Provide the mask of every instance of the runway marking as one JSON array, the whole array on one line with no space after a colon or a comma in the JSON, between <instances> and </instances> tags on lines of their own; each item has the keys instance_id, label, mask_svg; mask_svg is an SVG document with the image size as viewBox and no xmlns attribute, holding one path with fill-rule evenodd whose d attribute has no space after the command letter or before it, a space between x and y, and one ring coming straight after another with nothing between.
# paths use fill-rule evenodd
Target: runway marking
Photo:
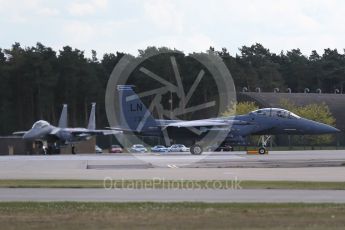
<instances>
[{"instance_id":1,"label":"runway marking","mask_svg":"<svg viewBox=\"0 0 345 230\"><path fill-rule=\"evenodd\" d=\"M167 164L169 165L166 165L170 168L180 168L178 166L174 165Z\"/></svg>"},{"instance_id":2,"label":"runway marking","mask_svg":"<svg viewBox=\"0 0 345 230\"><path fill-rule=\"evenodd\" d=\"M161 156L161 154L157 153L151 153L147 154L147 156ZM146 155L142 155L140 156L144 156ZM135 156L136 156L136 155L135 154Z\"/></svg>"}]
</instances>

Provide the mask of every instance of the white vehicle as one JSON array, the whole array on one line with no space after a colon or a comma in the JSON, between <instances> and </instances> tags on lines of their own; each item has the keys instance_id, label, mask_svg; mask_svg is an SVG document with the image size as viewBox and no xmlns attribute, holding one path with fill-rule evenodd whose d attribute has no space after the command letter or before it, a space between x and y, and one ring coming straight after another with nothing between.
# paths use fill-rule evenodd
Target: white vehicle
<instances>
[{"instance_id":1,"label":"white vehicle","mask_svg":"<svg viewBox=\"0 0 345 230\"><path fill-rule=\"evenodd\" d=\"M95 145L95 152L98 153L103 153L103 151L99 146Z\"/></svg>"},{"instance_id":2,"label":"white vehicle","mask_svg":"<svg viewBox=\"0 0 345 230\"><path fill-rule=\"evenodd\" d=\"M151 152L168 152L168 149L170 149L162 145L157 145L151 148Z\"/></svg>"},{"instance_id":3,"label":"white vehicle","mask_svg":"<svg viewBox=\"0 0 345 230\"><path fill-rule=\"evenodd\" d=\"M147 149L141 144L136 144L132 146L129 150L129 152L134 153L146 153L147 151Z\"/></svg>"},{"instance_id":4,"label":"white vehicle","mask_svg":"<svg viewBox=\"0 0 345 230\"><path fill-rule=\"evenodd\" d=\"M190 150L191 149L185 146L186 145L179 144L175 144L171 146L170 146L168 151L171 152L189 152Z\"/></svg>"}]
</instances>

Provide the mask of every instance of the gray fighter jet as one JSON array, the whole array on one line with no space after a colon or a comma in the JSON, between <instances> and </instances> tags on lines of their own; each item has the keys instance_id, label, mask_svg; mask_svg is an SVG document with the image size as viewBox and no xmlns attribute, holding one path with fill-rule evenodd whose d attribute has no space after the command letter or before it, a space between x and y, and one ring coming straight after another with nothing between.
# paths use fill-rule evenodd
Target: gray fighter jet
<instances>
[{"instance_id":1,"label":"gray fighter jet","mask_svg":"<svg viewBox=\"0 0 345 230\"><path fill-rule=\"evenodd\" d=\"M265 108L257 110L245 115L232 116L226 117L187 121L179 120L170 120L154 119L149 111L132 89L133 86L123 85L117 87L119 95L120 105L120 127L110 127L114 130L121 130L125 133L127 132L145 136L152 136L163 137L165 132L169 132L169 137L173 138L177 136L182 137L187 140L192 140L193 144L190 150L192 154L201 154L203 151L203 146L197 142L204 137L207 132L214 130L225 131L226 133L223 143L231 146L238 145L247 145L246 137L252 135L264 135L289 134L296 134L300 135L311 134L317 134L336 133L341 131L328 125L303 118L289 111L278 108ZM265 147L267 141L263 140L262 146L258 150L261 155L266 152Z\"/></svg>"},{"instance_id":2,"label":"gray fighter jet","mask_svg":"<svg viewBox=\"0 0 345 230\"><path fill-rule=\"evenodd\" d=\"M37 141L46 141L48 145L48 149L51 149L51 146L72 145L72 152L74 155L74 148L73 144L79 142L83 141L88 140L93 136L100 135L108 135L120 133L122 131L106 130L97 130L95 123L95 109L96 103L92 103L88 126L87 128L68 128L68 123L67 106L65 103L63 106L63 110L62 110L58 125L57 127L52 125L48 122L44 120L40 120L34 123L31 129L27 131L14 132L13 135L22 135L23 139Z\"/></svg>"}]
</instances>

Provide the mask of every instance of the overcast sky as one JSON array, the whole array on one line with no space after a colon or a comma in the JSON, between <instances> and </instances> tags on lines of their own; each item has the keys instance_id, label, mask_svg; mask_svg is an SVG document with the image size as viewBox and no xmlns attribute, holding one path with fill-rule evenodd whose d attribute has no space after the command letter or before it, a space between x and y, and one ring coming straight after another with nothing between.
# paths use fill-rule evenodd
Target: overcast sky
<instances>
[{"instance_id":1,"label":"overcast sky","mask_svg":"<svg viewBox=\"0 0 345 230\"><path fill-rule=\"evenodd\" d=\"M233 56L242 45L250 45L256 42L261 43L273 52L278 52L295 48L300 48L304 54L309 55L312 49L322 52L324 48L337 48L342 53L345 46L345 1L339 0L288 0L284 1L276 0L216 0L212 1L192 0L123 0L119 1L103 0L52 0L48 1L40 0L0 0L0 48L8 48L15 42L19 42L24 46L33 46L38 41L57 50L66 44L85 51L88 56L91 49L95 49L101 58L102 53L119 51L133 54L137 54L137 49L143 49L149 46L166 46L189 52L206 51L210 45L218 49L226 47Z\"/></svg>"}]
</instances>

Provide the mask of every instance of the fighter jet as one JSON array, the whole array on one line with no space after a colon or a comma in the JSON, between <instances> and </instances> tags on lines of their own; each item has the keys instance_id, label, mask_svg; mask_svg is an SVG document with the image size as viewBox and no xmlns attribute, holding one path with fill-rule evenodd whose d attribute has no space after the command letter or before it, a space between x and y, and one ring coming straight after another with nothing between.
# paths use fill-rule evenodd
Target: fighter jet
<instances>
[{"instance_id":1,"label":"fighter jet","mask_svg":"<svg viewBox=\"0 0 345 230\"><path fill-rule=\"evenodd\" d=\"M288 134L296 134L300 135L311 134L317 134L336 133L341 131L328 125L303 118L287 110L279 108L265 108L256 110L244 115L188 121L180 120L170 120L154 119L151 113L142 102L139 97L133 90L132 86L124 85L120 85L116 87L119 94L120 106L120 123L119 127L109 127L114 130L120 130L125 133L130 132L138 135L163 137L166 131L170 132L169 137L176 135L185 137L185 139L193 140L193 144L190 149L191 154L202 154L204 146L197 142L208 132L212 130L222 130L226 132L223 142L231 146L238 145L247 145L246 137L253 135L265 135ZM268 140L263 140L262 146L258 150L261 155L266 152L265 146Z\"/></svg>"},{"instance_id":2,"label":"fighter jet","mask_svg":"<svg viewBox=\"0 0 345 230\"><path fill-rule=\"evenodd\" d=\"M57 127L52 125L48 122L44 120L40 120L34 123L31 129L27 131L14 132L13 135L22 135L23 139L29 140L42 141L47 141L48 145L48 150L49 148L58 144L59 146L64 145L72 145L72 153L75 154L73 144L79 142L83 141L88 140L93 136L100 135L108 135L120 133L122 131L106 130L97 130L95 123L95 109L96 103L92 103L92 106L90 114L89 121L87 128L68 128L67 104L64 103L59 122Z\"/></svg>"}]
</instances>

